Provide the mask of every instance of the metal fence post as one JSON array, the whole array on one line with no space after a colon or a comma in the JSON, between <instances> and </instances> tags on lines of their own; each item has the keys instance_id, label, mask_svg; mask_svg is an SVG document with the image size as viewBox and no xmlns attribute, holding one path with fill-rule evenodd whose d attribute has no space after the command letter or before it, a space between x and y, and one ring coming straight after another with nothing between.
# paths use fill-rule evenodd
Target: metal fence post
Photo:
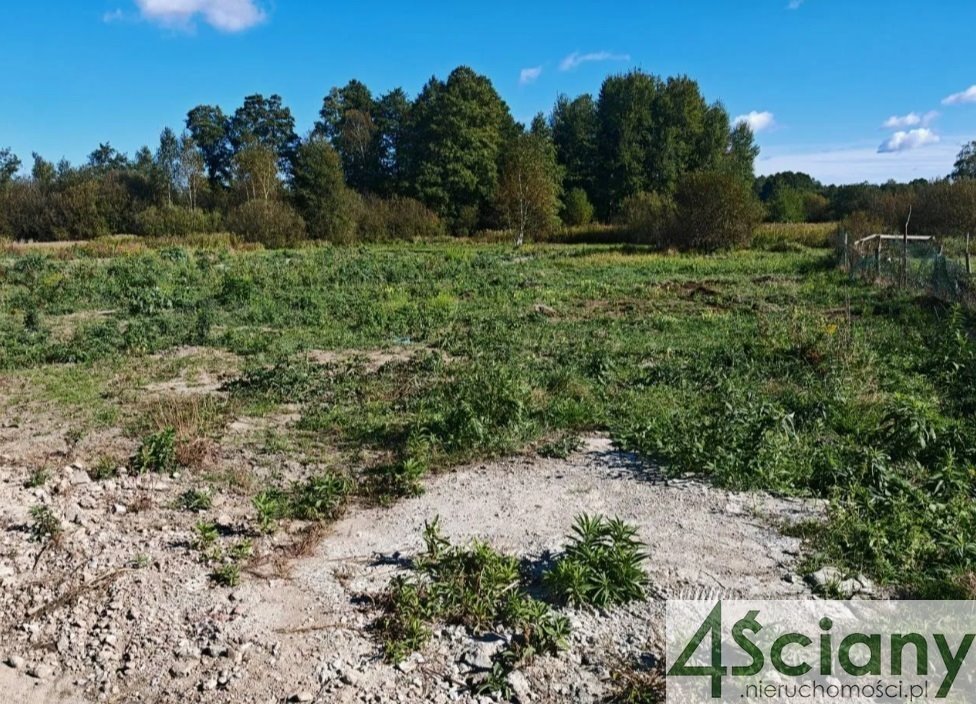
<instances>
[{"instance_id":1,"label":"metal fence post","mask_svg":"<svg viewBox=\"0 0 976 704\"><path fill-rule=\"evenodd\" d=\"M966 237L966 241L965 262L967 276L972 274L970 250L970 233L967 232Z\"/></svg>"},{"instance_id":2,"label":"metal fence post","mask_svg":"<svg viewBox=\"0 0 976 704\"><path fill-rule=\"evenodd\" d=\"M875 256L876 276L879 281L881 278L881 248L883 239L879 234L877 237Z\"/></svg>"}]
</instances>

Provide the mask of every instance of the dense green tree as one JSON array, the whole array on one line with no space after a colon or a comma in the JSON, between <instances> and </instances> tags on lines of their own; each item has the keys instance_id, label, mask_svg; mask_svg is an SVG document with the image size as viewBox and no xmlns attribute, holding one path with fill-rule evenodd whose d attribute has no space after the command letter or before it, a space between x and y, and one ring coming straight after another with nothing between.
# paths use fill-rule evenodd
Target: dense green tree
<instances>
[{"instance_id":1,"label":"dense green tree","mask_svg":"<svg viewBox=\"0 0 976 704\"><path fill-rule=\"evenodd\" d=\"M597 210L605 217L610 216L626 197L646 191L667 195L673 193L684 174L703 170L721 170L741 178L752 178L752 166L756 153L750 132L731 129L728 115L721 105L706 103L696 82L686 77L673 77L665 81L638 70L626 74L609 77L602 85L597 105L597 187L595 191Z\"/></svg>"},{"instance_id":2,"label":"dense green tree","mask_svg":"<svg viewBox=\"0 0 976 704\"><path fill-rule=\"evenodd\" d=\"M662 85L654 116L654 133L651 138L645 167L651 189L663 193L673 193L683 175L690 172L727 168L730 143L730 126L728 114L720 104L709 105L702 95L696 81L684 76L668 78ZM752 160L746 157L750 186L752 181ZM752 137L748 131L743 136Z\"/></svg>"},{"instance_id":3,"label":"dense green tree","mask_svg":"<svg viewBox=\"0 0 976 704\"><path fill-rule=\"evenodd\" d=\"M972 141L964 146L958 154L951 177L954 180L972 180L976 179L976 141Z\"/></svg>"},{"instance_id":4,"label":"dense green tree","mask_svg":"<svg viewBox=\"0 0 976 704\"><path fill-rule=\"evenodd\" d=\"M551 126L558 159L565 171L564 184L567 190L580 189L586 192L589 200L594 197L595 172L597 153L596 145L598 120L596 104L590 95L584 94L571 101L564 95L559 96L551 116Z\"/></svg>"},{"instance_id":5,"label":"dense green tree","mask_svg":"<svg viewBox=\"0 0 976 704\"><path fill-rule=\"evenodd\" d=\"M119 152L109 143L101 143L88 157L88 167L94 170L104 172L126 168L129 164L127 156Z\"/></svg>"},{"instance_id":6,"label":"dense green tree","mask_svg":"<svg viewBox=\"0 0 976 704\"><path fill-rule=\"evenodd\" d=\"M223 186L228 184L231 176L233 152L229 136L229 121L219 106L201 105L189 111L186 121L186 127L202 156L210 183L214 186Z\"/></svg>"},{"instance_id":7,"label":"dense green tree","mask_svg":"<svg viewBox=\"0 0 976 704\"><path fill-rule=\"evenodd\" d=\"M380 179L376 190L385 195L402 194L406 191L407 153L408 133L411 107L411 103L403 89L397 88L385 94L377 101L375 121L377 128Z\"/></svg>"},{"instance_id":8,"label":"dense green tree","mask_svg":"<svg viewBox=\"0 0 976 704\"><path fill-rule=\"evenodd\" d=\"M0 187L11 181L20 169L21 163L20 159L8 148L0 149Z\"/></svg>"},{"instance_id":9,"label":"dense green tree","mask_svg":"<svg viewBox=\"0 0 976 704\"><path fill-rule=\"evenodd\" d=\"M42 156L35 152L32 154L33 162L31 173L32 180L43 188L48 188L54 183L58 176L58 171L55 165L51 162L45 160Z\"/></svg>"},{"instance_id":10,"label":"dense green tree","mask_svg":"<svg viewBox=\"0 0 976 704\"><path fill-rule=\"evenodd\" d=\"M314 134L302 142L297 149L292 178L292 193L297 210L304 219L310 238L343 241L350 238L356 225L356 194L349 190L344 181L341 160L337 152L322 135Z\"/></svg>"},{"instance_id":11,"label":"dense green tree","mask_svg":"<svg viewBox=\"0 0 976 704\"><path fill-rule=\"evenodd\" d=\"M804 192L820 192L823 187L818 181L808 174L801 172L786 171L756 178L756 193L764 202L770 200L779 188L790 188Z\"/></svg>"},{"instance_id":12,"label":"dense green tree","mask_svg":"<svg viewBox=\"0 0 976 704\"><path fill-rule=\"evenodd\" d=\"M770 199L766 201L767 215L768 219L773 222L803 222L806 218L804 192L793 187L782 186L776 190Z\"/></svg>"},{"instance_id":13,"label":"dense green tree","mask_svg":"<svg viewBox=\"0 0 976 704\"><path fill-rule=\"evenodd\" d=\"M754 135L750 127L745 122L734 126L730 132L728 146L724 163L723 170L751 184L755 177L755 161L759 154L759 147L755 144Z\"/></svg>"},{"instance_id":14,"label":"dense green tree","mask_svg":"<svg viewBox=\"0 0 976 704\"><path fill-rule=\"evenodd\" d=\"M352 187L362 192L370 192L380 190L382 167L382 153L380 127L379 106L366 86L359 81L353 80L341 88L333 88L324 99L319 120L316 124L316 132L327 138L339 154L347 183Z\"/></svg>"},{"instance_id":15,"label":"dense green tree","mask_svg":"<svg viewBox=\"0 0 976 704\"><path fill-rule=\"evenodd\" d=\"M295 130L295 120L289 108L283 105L282 97L276 94L266 98L260 94L255 94L246 97L242 106L237 109L228 124L228 138L235 153L256 143L276 154L280 170L287 172L299 140Z\"/></svg>"},{"instance_id":16,"label":"dense green tree","mask_svg":"<svg viewBox=\"0 0 976 704\"><path fill-rule=\"evenodd\" d=\"M465 66L453 70L445 83L433 77L419 95L412 110L409 153L410 177L416 197L446 219L456 232L466 232L485 222L488 210L494 201L498 183L498 164L502 146L515 134L515 125L508 108L487 78Z\"/></svg>"},{"instance_id":17,"label":"dense green tree","mask_svg":"<svg viewBox=\"0 0 976 704\"><path fill-rule=\"evenodd\" d=\"M598 128L597 137L597 187L594 194L598 212L602 218L607 218L626 197L644 191L654 190L648 170L649 154L656 133L655 116L662 88L660 80L647 74L635 71L625 75L611 76L602 84L597 107Z\"/></svg>"},{"instance_id":18,"label":"dense green tree","mask_svg":"<svg viewBox=\"0 0 976 704\"><path fill-rule=\"evenodd\" d=\"M680 249L707 251L731 248L747 245L762 217L762 206L755 196L751 185L734 175L724 171L691 172L683 176L675 195L676 212L669 234L670 244Z\"/></svg>"}]
</instances>

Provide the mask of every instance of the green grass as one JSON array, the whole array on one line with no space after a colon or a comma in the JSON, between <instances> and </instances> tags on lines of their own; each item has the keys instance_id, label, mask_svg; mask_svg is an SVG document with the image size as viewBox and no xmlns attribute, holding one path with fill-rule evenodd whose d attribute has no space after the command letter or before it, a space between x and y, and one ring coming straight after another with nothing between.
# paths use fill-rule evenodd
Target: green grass
<instances>
[{"instance_id":1,"label":"green grass","mask_svg":"<svg viewBox=\"0 0 976 704\"><path fill-rule=\"evenodd\" d=\"M831 252L772 242L762 249L707 256L659 254L633 245L509 247L450 243L412 246L324 247L272 252L170 247L97 257L8 254L0 263L0 373L36 403L58 414L96 404L102 424L134 415L130 370L158 366L151 354L187 344L239 354L242 368L225 387L233 405L255 415L272 414L283 404L298 405L299 423L276 431L273 447L351 477L350 491L383 503L419 491L423 475L467 460L504 454L595 430L608 431L625 446L664 462L672 472L701 474L724 486L830 498L830 522L808 530L815 561L830 561L918 596L960 596L970 580L976 547L973 500L976 361L971 315L907 293L851 281L835 268ZM54 334L51 321L59 315L109 312L85 317L68 335ZM335 362L317 364L311 351L347 352ZM370 361L369 351L397 353L380 367ZM559 443L545 450L557 456L572 449ZM281 513L269 505L268 521Z\"/></svg>"}]
</instances>

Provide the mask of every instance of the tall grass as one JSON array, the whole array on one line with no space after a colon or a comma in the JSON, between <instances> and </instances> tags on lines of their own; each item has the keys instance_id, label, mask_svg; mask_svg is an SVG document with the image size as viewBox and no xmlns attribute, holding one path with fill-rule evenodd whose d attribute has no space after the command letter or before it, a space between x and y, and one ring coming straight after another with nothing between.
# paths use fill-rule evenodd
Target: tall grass
<instances>
[{"instance_id":1,"label":"tall grass","mask_svg":"<svg viewBox=\"0 0 976 704\"><path fill-rule=\"evenodd\" d=\"M762 223L754 233L751 247L758 249L777 251L785 251L792 246L800 245L805 247L818 248L829 248L835 245L838 228L838 223Z\"/></svg>"}]
</instances>

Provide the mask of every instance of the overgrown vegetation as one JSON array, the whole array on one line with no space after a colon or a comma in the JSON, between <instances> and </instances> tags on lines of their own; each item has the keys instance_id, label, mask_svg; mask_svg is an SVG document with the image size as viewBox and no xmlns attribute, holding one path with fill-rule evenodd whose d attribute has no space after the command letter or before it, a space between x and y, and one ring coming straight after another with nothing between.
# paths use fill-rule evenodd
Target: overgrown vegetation
<instances>
[{"instance_id":1,"label":"overgrown vegetation","mask_svg":"<svg viewBox=\"0 0 976 704\"><path fill-rule=\"evenodd\" d=\"M500 630L512 634L509 643L494 658L494 667L486 680L477 686L475 691L509 696L508 674L520 664L539 654L555 654L565 647L571 629L568 618L553 611L549 604L531 595L534 577L517 559L499 553L486 544L475 540L467 548L454 545L442 535L437 519L424 525L425 552L415 559L412 574L393 578L382 600L385 613L376 624L387 658L396 663L423 646L430 637L432 624L451 624L463 626L475 636ZM642 597L646 579L638 565L643 558L633 528L616 518L578 516L571 541L553 568L542 572L542 580L551 587L558 602L606 608ZM579 570L586 585L575 591L576 582L567 575Z\"/></svg>"},{"instance_id":2,"label":"overgrown vegetation","mask_svg":"<svg viewBox=\"0 0 976 704\"><path fill-rule=\"evenodd\" d=\"M287 519L313 521L333 520L339 517L344 509L351 486L348 478L335 474L327 473L310 478L303 482L294 482L289 488L269 488L259 493L252 501L257 513L258 522L263 532L269 532L274 529L277 521Z\"/></svg>"},{"instance_id":3,"label":"overgrown vegetation","mask_svg":"<svg viewBox=\"0 0 976 704\"><path fill-rule=\"evenodd\" d=\"M466 548L453 545L442 535L436 520L425 525L424 536L426 550L414 563L416 575L394 577L384 599L386 612L377 625L388 659L397 662L421 647L431 636L430 624L434 622L462 625L473 633L482 634L500 626L514 634L509 646L496 657L497 676L489 680L489 689L504 690L506 674L518 663L539 654L554 654L565 647L570 628L568 620L552 611L548 605L531 597L526 590L526 581L517 559L500 554L487 545L476 541Z\"/></svg>"},{"instance_id":4,"label":"overgrown vegetation","mask_svg":"<svg viewBox=\"0 0 976 704\"><path fill-rule=\"evenodd\" d=\"M138 473L169 473L174 471L178 466L175 449L175 430L170 427L146 437L131 461L132 470Z\"/></svg>"},{"instance_id":5,"label":"overgrown vegetation","mask_svg":"<svg viewBox=\"0 0 976 704\"><path fill-rule=\"evenodd\" d=\"M584 515L577 517L570 542L545 577L546 585L560 602L575 606L587 606L607 608L644 598L647 577L640 564L646 559L643 544L636 538L636 530L619 519L610 519L600 516Z\"/></svg>"},{"instance_id":6,"label":"overgrown vegetation","mask_svg":"<svg viewBox=\"0 0 976 704\"><path fill-rule=\"evenodd\" d=\"M793 247L731 252L717 256L665 255L637 246L529 246L514 256L510 248L440 243L407 249L394 246L241 252L218 248L178 248L99 255L69 250L52 256L12 252L0 261L0 370L40 402L74 414L79 431L123 422L141 444L130 470L173 472L181 440L164 429L193 415L194 433L219 441L229 412L271 416L287 403L298 420L275 434L276 453L296 453L319 467L343 467L342 477L316 486L322 501L302 504L293 486L248 487L265 528L295 515L332 515L345 495L386 503L421 490L423 476L459 462L531 448L557 456L572 450L568 439L593 430L608 431L628 447L661 460L674 473L703 473L722 485L830 498L831 521L808 532L820 559L868 574L911 595L965 595L975 549L971 539L975 371L972 314L905 291L870 286L838 272L830 252ZM241 369L227 380L225 401L137 411L120 391L159 352L181 345L199 345L241 355ZM123 459L82 458L93 465L92 477L111 477Z\"/></svg>"}]
</instances>

